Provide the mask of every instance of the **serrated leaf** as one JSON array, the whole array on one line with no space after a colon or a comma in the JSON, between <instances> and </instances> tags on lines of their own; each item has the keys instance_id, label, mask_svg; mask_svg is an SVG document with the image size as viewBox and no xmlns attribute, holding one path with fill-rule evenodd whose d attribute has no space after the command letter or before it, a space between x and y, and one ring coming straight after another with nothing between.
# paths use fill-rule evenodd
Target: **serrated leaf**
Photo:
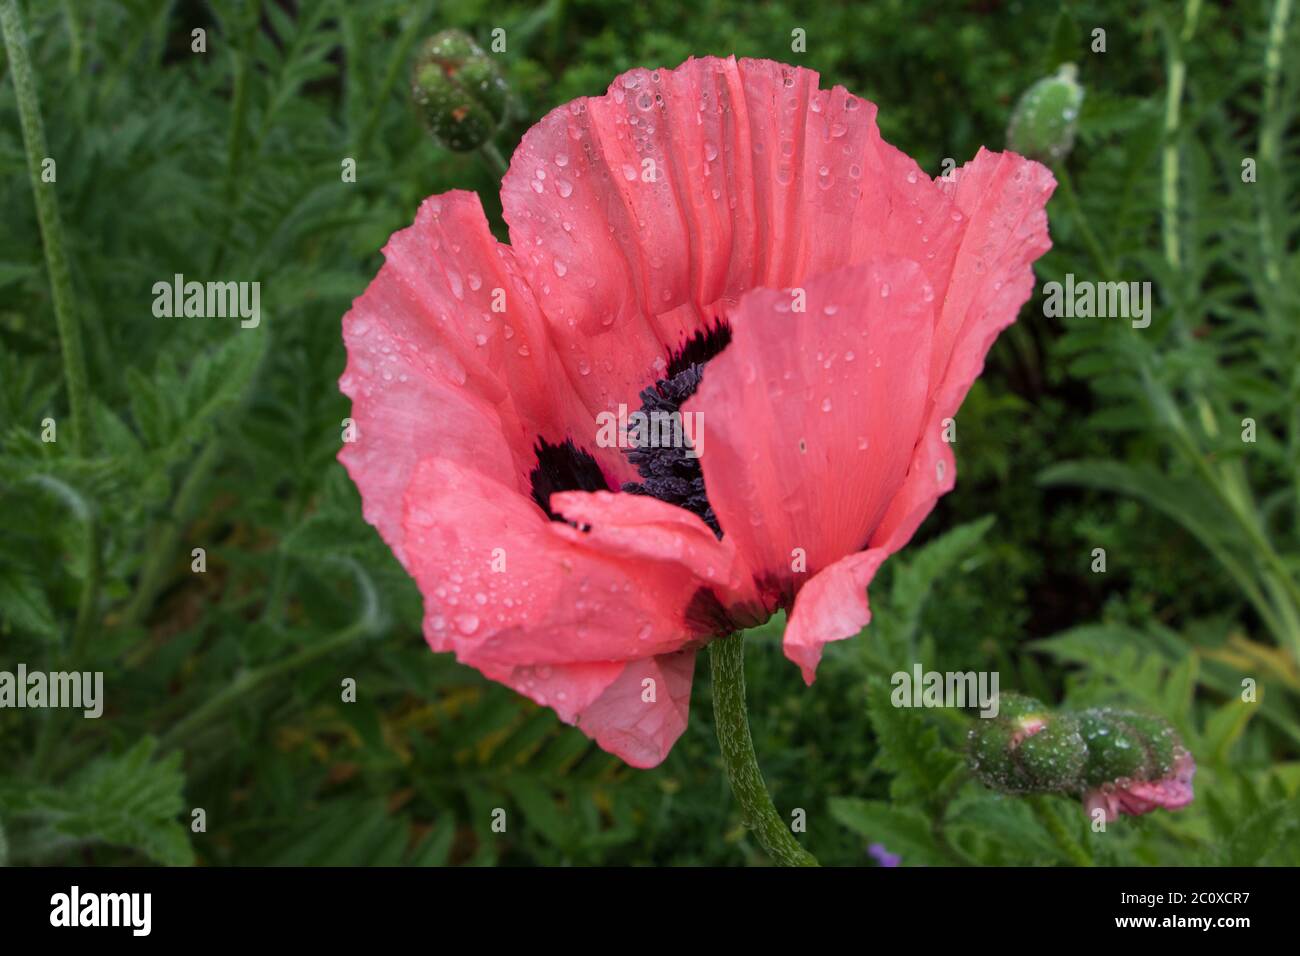
<instances>
[{"instance_id":1,"label":"serrated leaf","mask_svg":"<svg viewBox=\"0 0 1300 956\"><path fill-rule=\"evenodd\" d=\"M30 816L52 833L88 843L100 842L134 849L163 865L190 865L194 857L187 830L178 819L182 812L184 780L179 751L155 760L156 740L147 736L123 754L98 758L64 786L37 788L19 796L19 815Z\"/></svg>"},{"instance_id":2,"label":"serrated leaf","mask_svg":"<svg viewBox=\"0 0 1300 956\"><path fill-rule=\"evenodd\" d=\"M896 801L918 801L934 807L950 775L962 761L955 753L941 743L937 728L929 723L918 709L892 706L888 687L882 680L872 679L868 688L867 709L880 750L879 762L882 767L895 773L891 785L891 794Z\"/></svg>"},{"instance_id":3,"label":"serrated leaf","mask_svg":"<svg viewBox=\"0 0 1300 956\"><path fill-rule=\"evenodd\" d=\"M13 628L50 640L57 638L58 628L55 616L43 589L35 575L15 565L0 562L0 630L6 631Z\"/></svg>"},{"instance_id":4,"label":"serrated leaf","mask_svg":"<svg viewBox=\"0 0 1300 956\"><path fill-rule=\"evenodd\" d=\"M831 814L838 822L852 830L869 843L881 843L889 852L901 855L903 865L930 865L943 862L941 854L934 841L929 821L921 811L911 807L893 806L886 802L849 797L834 797L828 801Z\"/></svg>"}]
</instances>

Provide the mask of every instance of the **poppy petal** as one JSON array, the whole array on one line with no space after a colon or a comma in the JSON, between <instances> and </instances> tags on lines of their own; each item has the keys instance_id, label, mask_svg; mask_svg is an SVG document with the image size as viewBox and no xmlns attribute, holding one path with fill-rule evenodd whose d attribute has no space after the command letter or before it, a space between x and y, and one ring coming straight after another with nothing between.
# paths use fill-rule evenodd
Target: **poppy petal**
<instances>
[{"instance_id":1,"label":"poppy petal","mask_svg":"<svg viewBox=\"0 0 1300 956\"><path fill-rule=\"evenodd\" d=\"M874 548L847 556L814 576L798 593L784 632L783 646L786 657L799 666L806 683L812 685L824 644L857 635L871 620L867 589L877 570L889 553L881 549Z\"/></svg>"},{"instance_id":2,"label":"poppy petal","mask_svg":"<svg viewBox=\"0 0 1300 956\"><path fill-rule=\"evenodd\" d=\"M519 262L540 300L571 379L593 411L629 402L665 370L667 357L753 287L787 287L815 274L884 254L921 259L932 236L937 246L956 228L947 214L952 204L907 156L880 140L875 106L839 88L819 90L817 72L770 61L705 58L689 60L674 70L633 70L617 78L604 96L579 99L554 110L523 136L502 186L503 209Z\"/></svg>"},{"instance_id":3,"label":"poppy petal","mask_svg":"<svg viewBox=\"0 0 1300 956\"><path fill-rule=\"evenodd\" d=\"M589 434L591 420L556 364L539 311L514 266L510 249L492 239L476 194L456 192L424 201L413 226L394 234L385 248L386 264L342 320L349 361L340 381L340 389L353 400L351 429L338 456L361 491L364 517L377 528L404 566L408 558L402 530L402 501L418 460L433 453L477 469L517 489L527 489L529 470L536 464L534 445L539 435L559 442L570 433ZM612 449L602 461L614 474L631 472L622 456Z\"/></svg>"},{"instance_id":4,"label":"poppy petal","mask_svg":"<svg viewBox=\"0 0 1300 956\"><path fill-rule=\"evenodd\" d=\"M425 636L435 651L454 651L461 662L480 668L627 661L678 651L699 637L687 626L682 596L689 582L678 563L620 557L588 545L585 537L562 523L548 521L531 500L481 473L443 459L429 458L419 463L407 492L404 525L411 571L425 600Z\"/></svg>"},{"instance_id":5,"label":"poppy petal","mask_svg":"<svg viewBox=\"0 0 1300 956\"><path fill-rule=\"evenodd\" d=\"M1045 206L1056 183L1048 168L1012 153L995 153L981 149L976 158L956 172L951 180L938 179L935 183L952 197L963 226L955 245L940 250L939 264L932 266L931 278L945 291L936 326L932 369L932 405L904 484L870 543L892 552L904 546L941 496L951 490L955 482L955 463L950 443L944 441L945 419L954 418L998 334L1014 321L1021 307L1031 296L1034 283L1032 263L1050 247Z\"/></svg>"},{"instance_id":6,"label":"poppy petal","mask_svg":"<svg viewBox=\"0 0 1300 956\"><path fill-rule=\"evenodd\" d=\"M821 275L795 291L757 290L746 296L732 314L733 339L728 348L708 364L698 391L685 403L685 411L701 415L704 440L700 453L706 489L724 534L767 590L769 602L787 605L807 577L865 547L903 479L926 411L934 294L917 263L905 260L879 260Z\"/></svg>"},{"instance_id":7,"label":"poppy petal","mask_svg":"<svg viewBox=\"0 0 1300 956\"><path fill-rule=\"evenodd\" d=\"M584 709L577 719L576 726L591 737L605 750L618 756L634 767L649 768L660 764L685 728L687 723L696 652L688 650L628 663L600 697Z\"/></svg>"}]
</instances>

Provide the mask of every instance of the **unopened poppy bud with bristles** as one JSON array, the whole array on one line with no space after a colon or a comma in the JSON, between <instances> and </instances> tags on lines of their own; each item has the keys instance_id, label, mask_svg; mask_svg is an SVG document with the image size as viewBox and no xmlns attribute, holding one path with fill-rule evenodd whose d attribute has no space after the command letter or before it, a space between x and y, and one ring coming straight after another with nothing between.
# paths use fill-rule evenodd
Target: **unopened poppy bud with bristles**
<instances>
[{"instance_id":1,"label":"unopened poppy bud with bristles","mask_svg":"<svg viewBox=\"0 0 1300 956\"><path fill-rule=\"evenodd\" d=\"M1061 66L1058 72L1035 83L1022 95L1015 108L1007 131L1007 148L1026 157L1048 163L1055 163L1065 158L1073 147L1078 116L1085 92L1077 81L1077 67L1068 63Z\"/></svg>"},{"instance_id":2,"label":"unopened poppy bud with bristles","mask_svg":"<svg viewBox=\"0 0 1300 956\"><path fill-rule=\"evenodd\" d=\"M1078 714L1052 713L1040 701L1019 695L1002 695L997 719L983 720L970 732L969 761L972 770L987 787L1009 794L1066 793L1079 795L1089 813L1101 808L1109 822L1120 814L1141 815L1156 809L1179 809L1192 801L1195 763L1171 725L1160 717L1111 708L1095 708Z\"/></svg>"},{"instance_id":3,"label":"unopened poppy bud with bristles","mask_svg":"<svg viewBox=\"0 0 1300 956\"><path fill-rule=\"evenodd\" d=\"M459 30L444 30L425 41L415 61L412 73L412 96L430 132L441 144L454 151L467 152L478 148L491 140L501 126L507 112L508 88L493 57L482 49L470 36Z\"/></svg>"},{"instance_id":4,"label":"unopened poppy bud with bristles","mask_svg":"<svg viewBox=\"0 0 1300 956\"><path fill-rule=\"evenodd\" d=\"M983 720L970 732L970 758L972 769L987 786L1007 793L1062 792L1070 790L1076 783L1087 757L1087 751L1076 721L1068 715L1053 714L1040 702L1032 698L1014 694L1000 696L998 718Z\"/></svg>"},{"instance_id":5,"label":"unopened poppy bud with bristles","mask_svg":"<svg viewBox=\"0 0 1300 956\"><path fill-rule=\"evenodd\" d=\"M1141 815L1156 809L1178 810L1192 801L1195 762L1172 727L1163 719L1149 715L1104 708L1084 712L1078 719L1088 750L1088 760L1083 773L1083 798L1086 810L1102 809L1108 822L1120 814Z\"/></svg>"}]
</instances>

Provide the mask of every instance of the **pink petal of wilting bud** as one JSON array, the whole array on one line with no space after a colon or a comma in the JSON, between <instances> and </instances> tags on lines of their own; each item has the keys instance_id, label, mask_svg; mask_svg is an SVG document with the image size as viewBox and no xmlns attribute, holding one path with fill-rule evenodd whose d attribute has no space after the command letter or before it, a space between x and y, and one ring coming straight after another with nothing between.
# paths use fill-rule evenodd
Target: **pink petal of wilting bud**
<instances>
[{"instance_id":1,"label":"pink petal of wilting bud","mask_svg":"<svg viewBox=\"0 0 1300 956\"><path fill-rule=\"evenodd\" d=\"M1016 729L1011 738L1011 747L1016 747L1026 739L1035 735L1047 726L1047 720L1042 715L1030 715L1019 719L1016 723Z\"/></svg>"},{"instance_id":2,"label":"pink petal of wilting bud","mask_svg":"<svg viewBox=\"0 0 1300 956\"><path fill-rule=\"evenodd\" d=\"M1178 810L1190 804L1194 797L1192 781L1196 768L1193 756L1185 749L1179 755L1172 770L1166 777L1152 781L1130 781L1123 784L1105 784L1084 794L1084 807L1089 816L1098 808L1104 810L1106 822L1112 822L1121 814L1139 816L1157 809Z\"/></svg>"}]
</instances>

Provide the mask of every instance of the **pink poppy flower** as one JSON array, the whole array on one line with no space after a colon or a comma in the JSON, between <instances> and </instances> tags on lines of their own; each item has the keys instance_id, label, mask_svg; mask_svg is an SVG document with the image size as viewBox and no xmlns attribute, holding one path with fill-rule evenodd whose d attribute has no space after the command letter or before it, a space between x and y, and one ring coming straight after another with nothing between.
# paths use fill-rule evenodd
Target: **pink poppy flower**
<instances>
[{"instance_id":1,"label":"pink poppy flower","mask_svg":"<svg viewBox=\"0 0 1300 956\"><path fill-rule=\"evenodd\" d=\"M1114 821L1118 815L1142 815L1157 809L1178 810L1194 801L1193 782L1196 767L1194 759L1188 750L1180 750L1172 769L1166 777L1156 780L1131 780L1105 784L1084 794L1083 799L1086 813L1090 816L1099 808L1103 810L1107 822Z\"/></svg>"},{"instance_id":2,"label":"pink poppy flower","mask_svg":"<svg viewBox=\"0 0 1300 956\"><path fill-rule=\"evenodd\" d=\"M881 561L904 545L955 478L953 452L941 434L983 365L985 352L1033 291L1031 263L1049 247L1044 206L1055 184L1047 168L1016 155L983 151L947 179L934 180L878 134L874 106L839 87L820 90L816 72L768 61L705 58L668 70L633 70L615 80L605 96L580 99L552 111L524 136L501 187L510 245L494 240L476 195L458 190L424 200L412 226L390 237L384 267L343 320L349 360L339 386L352 399L357 435L338 456L361 491L363 511L422 590L428 644L548 707L635 767L659 764L685 727L696 651L711 639L789 609L784 651L811 683L824 644L854 635L871 619L866 590ZM624 449L599 440L601 417L644 408L700 422L690 447Z\"/></svg>"}]
</instances>

